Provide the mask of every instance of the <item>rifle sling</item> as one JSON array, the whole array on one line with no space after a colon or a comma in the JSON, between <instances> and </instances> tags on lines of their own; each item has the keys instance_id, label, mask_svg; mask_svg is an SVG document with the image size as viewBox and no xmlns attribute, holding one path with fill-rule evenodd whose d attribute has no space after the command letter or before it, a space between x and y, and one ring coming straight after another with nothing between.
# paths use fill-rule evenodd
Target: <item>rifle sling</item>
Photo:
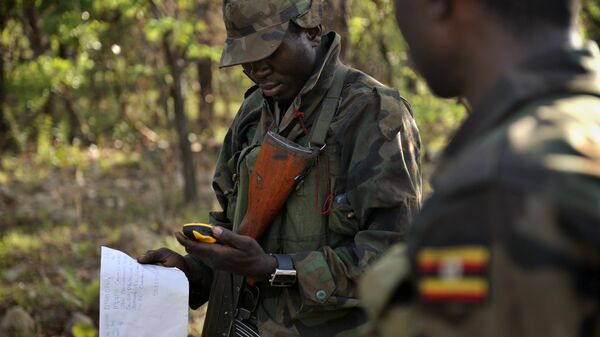
<instances>
[{"instance_id":1,"label":"rifle sling","mask_svg":"<svg viewBox=\"0 0 600 337\"><path fill-rule=\"evenodd\" d=\"M324 145L330 125L339 107L342 89L343 89L346 76L349 70L345 65L338 63L335 70L333 82L326 95L323 102L322 107L317 120L313 125L310 137L309 145L320 148Z\"/></svg>"}]
</instances>

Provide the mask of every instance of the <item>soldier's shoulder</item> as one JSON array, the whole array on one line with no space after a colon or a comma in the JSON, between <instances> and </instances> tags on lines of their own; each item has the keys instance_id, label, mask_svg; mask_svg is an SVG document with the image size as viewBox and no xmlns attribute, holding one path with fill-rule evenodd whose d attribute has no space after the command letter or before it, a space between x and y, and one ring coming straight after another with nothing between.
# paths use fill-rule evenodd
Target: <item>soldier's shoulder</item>
<instances>
[{"instance_id":1,"label":"soldier's shoulder","mask_svg":"<svg viewBox=\"0 0 600 337\"><path fill-rule=\"evenodd\" d=\"M237 112L232 125L234 126L239 123L247 123L248 118L255 119L257 115L260 116L260 112L264 99L262 95L262 92L259 87L255 85L250 88L246 91L244 95L244 99Z\"/></svg>"},{"instance_id":2,"label":"soldier's shoulder","mask_svg":"<svg viewBox=\"0 0 600 337\"><path fill-rule=\"evenodd\" d=\"M378 92L386 94L400 102L406 102L406 100L400 96L398 90L387 86L376 79L360 70L353 68L349 68L349 70L345 80L346 86L345 91L348 96L360 96L364 95L369 96L374 96Z\"/></svg>"},{"instance_id":3,"label":"soldier's shoulder","mask_svg":"<svg viewBox=\"0 0 600 337\"><path fill-rule=\"evenodd\" d=\"M262 105L264 99L262 95L262 91L260 89L257 85L255 85L251 87L244 93L244 100L242 103L242 108L251 109L253 109Z\"/></svg>"},{"instance_id":4,"label":"soldier's shoulder","mask_svg":"<svg viewBox=\"0 0 600 337\"><path fill-rule=\"evenodd\" d=\"M502 160L509 165L513 161L526 163L542 169L552 167L548 162L554 156L570 156L600 160L600 137L598 137L600 130L600 97L585 95L564 95L534 102L523 107L515 114L516 118L510 122L506 130L507 151Z\"/></svg>"},{"instance_id":5,"label":"soldier's shoulder","mask_svg":"<svg viewBox=\"0 0 600 337\"><path fill-rule=\"evenodd\" d=\"M549 193L553 190L558 193L559 186L584 181L591 177L599 177L600 155L600 98L582 95L564 95L534 101L519 108L513 112L508 120L482 136L456 156L447 158L436 179L439 190L453 192L478 185L501 185L519 189L535 190L541 193ZM542 185L546 190L541 190Z\"/></svg>"},{"instance_id":6,"label":"soldier's shoulder","mask_svg":"<svg viewBox=\"0 0 600 337\"><path fill-rule=\"evenodd\" d=\"M499 161L498 170L501 182L545 195L561 205L570 208L575 207L584 212L600 214L597 208L597 201L600 197L600 98L586 95L566 95L540 101L523 108L523 113L507 127L505 150Z\"/></svg>"},{"instance_id":7,"label":"soldier's shoulder","mask_svg":"<svg viewBox=\"0 0 600 337\"><path fill-rule=\"evenodd\" d=\"M351 68L346 79L347 86L344 98L344 104L351 106L359 106L363 105L372 107L365 112L372 116L382 134L388 139L393 139L400 130L408 128L416 128L410 103L403 97L402 97L397 89L388 87L372 77L359 70Z\"/></svg>"}]
</instances>

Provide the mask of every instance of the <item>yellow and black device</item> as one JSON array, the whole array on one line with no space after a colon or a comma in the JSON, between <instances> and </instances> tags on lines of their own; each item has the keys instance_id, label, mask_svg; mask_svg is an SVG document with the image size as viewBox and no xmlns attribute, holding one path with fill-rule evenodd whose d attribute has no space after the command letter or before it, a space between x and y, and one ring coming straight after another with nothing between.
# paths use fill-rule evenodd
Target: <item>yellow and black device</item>
<instances>
[{"instance_id":1,"label":"yellow and black device","mask_svg":"<svg viewBox=\"0 0 600 337\"><path fill-rule=\"evenodd\" d=\"M188 239L204 243L210 243L208 244L216 243L217 241L213 234L212 230L213 226L209 224L201 223L192 223L188 224L184 224L181 231Z\"/></svg>"}]
</instances>

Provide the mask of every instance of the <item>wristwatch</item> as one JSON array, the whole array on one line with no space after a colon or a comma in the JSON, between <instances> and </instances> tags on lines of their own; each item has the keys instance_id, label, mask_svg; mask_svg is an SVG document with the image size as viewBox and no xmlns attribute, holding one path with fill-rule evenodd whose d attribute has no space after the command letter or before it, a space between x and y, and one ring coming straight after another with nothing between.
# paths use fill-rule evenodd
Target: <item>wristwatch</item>
<instances>
[{"instance_id":1,"label":"wristwatch","mask_svg":"<svg viewBox=\"0 0 600 337\"><path fill-rule=\"evenodd\" d=\"M296 281L296 273L291 256L284 254L269 254L277 259L277 266L275 270L271 275L269 282L274 287L290 287L294 285Z\"/></svg>"}]
</instances>

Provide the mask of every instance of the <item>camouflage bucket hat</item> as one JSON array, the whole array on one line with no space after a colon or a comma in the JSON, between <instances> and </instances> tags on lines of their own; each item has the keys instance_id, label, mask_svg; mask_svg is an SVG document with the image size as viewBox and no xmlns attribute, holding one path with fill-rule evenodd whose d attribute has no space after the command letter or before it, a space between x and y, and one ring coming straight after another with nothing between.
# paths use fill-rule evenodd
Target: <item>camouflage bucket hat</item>
<instances>
[{"instance_id":1,"label":"camouflage bucket hat","mask_svg":"<svg viewBox=\"0 0 600 337\"><path fill-rule=\"evenodd\" d=\"M300 26L306 28L311 28L321 24L323 11L322 0L224 0L223 14L227 32L227 36L219 67L226 67L261 60L272 54L279 46L288 28L291 19Z\"/></svg>"}]
</instances>

